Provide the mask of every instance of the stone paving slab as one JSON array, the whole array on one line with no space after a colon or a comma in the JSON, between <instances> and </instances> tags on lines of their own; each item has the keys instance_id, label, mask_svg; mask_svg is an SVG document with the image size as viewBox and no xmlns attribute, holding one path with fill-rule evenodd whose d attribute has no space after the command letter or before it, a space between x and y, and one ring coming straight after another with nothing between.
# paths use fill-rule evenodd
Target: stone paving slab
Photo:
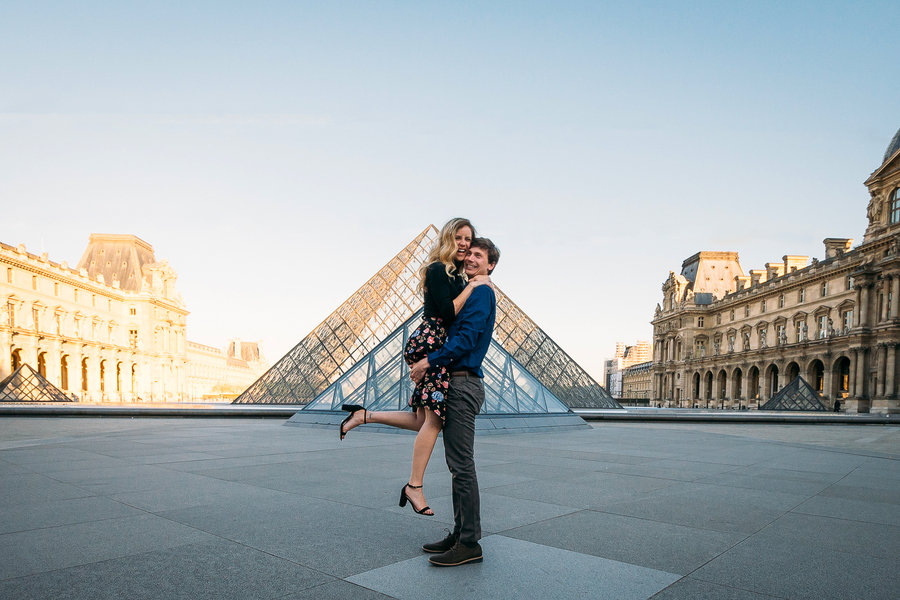
<instances>
[{"instance_id":1,"label":"stone paving slab","mask_svg":"<svg viewBox=\"0 0 900 600\"><path fill-rule=\"evenodd\" d=\"M508 536L587 554L674 573L687 574L707 563L744 539L742 535L693 528L650 520L586 510L503 532Z\"/></svg>"},{"instance_id":2,"label":"stone paving slab","mask_svg":"<svg viewBox=\"0 0 900 600\"><path fill-rule=\"evenodd\" d=\"M900 583L896 557L900 551L900 427L892 425L770 425L723 423L596 422L586 431L483 436L476 439L476 458L482 490L485 563L450 569L430 568L420 543L442 538L452 521L449 480L440 440L425 476L425 493L437 516L425 518L397 505L399 490L408 477L412 435L385 435L358 428L340 443L335 429L287 427L275 419L5 418L0 418L0 598L154 598L367 599L468 597L517 598L694 598L758 600L768 598L894 598Z\"/></svg>"},{"instance_id":3,"label":"stone paving slab","mask_svg":"<svg viewBox=\"0 0 900 600\"><path fill-rule=\"evenodd\" d=\"M262 552L231 542L218 540L210 542L130 555L119 558L4 581L0 581L0 598L32 598L118 600L135 600L160 598L194 600L273 598L315 587L335 579L287 560L276 558Z\"/></svg>"},{"instance_id":4,"label":"stone paving slab","mask_svg":"<svg viewBox=\"0 0 900 600\"><path fill-rule=\"evenodd\" d=\"M402 600L418 600L424 597L434 600L465 600L475 598L590 598L598 600L644 600L681 578L673 574L497 535L481 539L486 560L460 568L442 568L431 566L422 556L347 578L352 582Z\"/></svg>"}]
</instances>

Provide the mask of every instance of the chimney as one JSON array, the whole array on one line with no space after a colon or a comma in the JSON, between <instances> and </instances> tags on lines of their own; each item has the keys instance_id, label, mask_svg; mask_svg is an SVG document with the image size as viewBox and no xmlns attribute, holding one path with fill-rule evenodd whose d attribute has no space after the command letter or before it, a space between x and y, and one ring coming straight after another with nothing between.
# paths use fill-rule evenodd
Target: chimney
<instances>
[{"instance_id":1,"label":"chimney","mask_svg":"<svg viewBox=\"0 0 900 600\"><path fill-rule=\"evenodd\" d=\"M785 255L783 257L785 273L790 273L805 267L809 258L808 256L792 255Z\"/></svg>"},{"instance_id":2,"label":"chimney","mask_svg":"<svg viewBox=\"0 0 900 600\"><path fill-rule=\"evenodd\" d=\"M769 262L771 263L766 263L766 274L767 272L766 280L774 279L783 275L785 271L785 266L784 262L778 263Z\"/></svg>"},{"instance_id":3,"label":"chimney","mask_svg":"<svg viewBox=\"0 0 900 600\"><path fill-rule=\"evenodd\" d=\"M853 240L850 238L827 238L823 240L825 246L826 260L829 259L838 257L850 250Z\"/></svg>"},{"instance_id":4,"label":"chimney","mask_svg":"<svg viewBox=\"0 0 900 600\"><path fill-rule=\"evenodd\" d=\"M750 272L751 286L754 286L764 282L767 280L767 271L758 269L751 269Z\"/></svg>"}]
</instances>

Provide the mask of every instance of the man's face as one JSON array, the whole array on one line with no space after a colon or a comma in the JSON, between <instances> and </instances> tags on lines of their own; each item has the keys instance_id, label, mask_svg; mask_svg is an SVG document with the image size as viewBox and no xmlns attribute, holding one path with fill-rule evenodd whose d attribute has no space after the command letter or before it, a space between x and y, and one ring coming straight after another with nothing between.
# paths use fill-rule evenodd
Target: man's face
<instances>
[{"instance_id":1,"label":"man's face","mask_svg":"<svg viewBox=\"0 0 900 600\"><path fill-rule=\"evenodd\" d=\"M487 275L489 270L493 269L494 264L489 263L486 250L477 247L473 247L469 249L465 259L465 272L468 277L473 277L477 275Z\"/></svg>"}]
</instances>

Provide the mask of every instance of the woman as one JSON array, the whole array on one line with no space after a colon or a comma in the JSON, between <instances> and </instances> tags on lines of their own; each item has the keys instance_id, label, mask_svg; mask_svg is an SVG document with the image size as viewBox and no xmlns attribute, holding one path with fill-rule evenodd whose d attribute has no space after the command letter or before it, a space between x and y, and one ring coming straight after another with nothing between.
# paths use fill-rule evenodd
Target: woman
<instances>
[{"instance_id":1,"label":"woman","mask_svg":"<svg viewBox=\"0 0 900 600\"><path fill-rule=\"evenodd\" d=\"M441 230L438 241L420 270L419 289L424 291L424 312L422 322L409 339L404 354L405 361L410 365L441 347L446 339L446 332L475 287L491 282L487 276L479 276L467 282L464 273L463 262L475 233L474 226L465 218L455 218L446 223ZM369 412L359 405L345 405L341 408L352 413L341 423L340 432L341 439L353 428L366 423L380 423L418 432L414 444L410 481L401 490L399 506L404 507L408 501L416 513L430 516L434 514L427 504L422 489L423 477L444 419L444 395L449 385L449 374L444 367L436 367L429 370L417 385L410 401L413 412L397 411Z\"/></svg>"}]
</instances>

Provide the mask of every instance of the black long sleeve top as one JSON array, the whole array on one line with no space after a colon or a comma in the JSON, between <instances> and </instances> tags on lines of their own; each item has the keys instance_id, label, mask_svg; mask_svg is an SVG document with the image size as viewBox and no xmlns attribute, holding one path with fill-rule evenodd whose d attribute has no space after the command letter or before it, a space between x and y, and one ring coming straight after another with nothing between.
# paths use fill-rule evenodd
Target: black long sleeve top
<instances>
[{"instance_id":1,"label":"black long sleeve top","mask_svg":"<svg viewBox=\"0 0 900 600\"><path fill-rule=\"evenodd\" d=\"M424 317L441 317L444 327L449 328L456 317L453 301L467 285L462 275L462 265L458 265L457 274L448 277L443 263L436 261L427 267L425 275L424 306Z\"/></svg>"}]
</instances>

